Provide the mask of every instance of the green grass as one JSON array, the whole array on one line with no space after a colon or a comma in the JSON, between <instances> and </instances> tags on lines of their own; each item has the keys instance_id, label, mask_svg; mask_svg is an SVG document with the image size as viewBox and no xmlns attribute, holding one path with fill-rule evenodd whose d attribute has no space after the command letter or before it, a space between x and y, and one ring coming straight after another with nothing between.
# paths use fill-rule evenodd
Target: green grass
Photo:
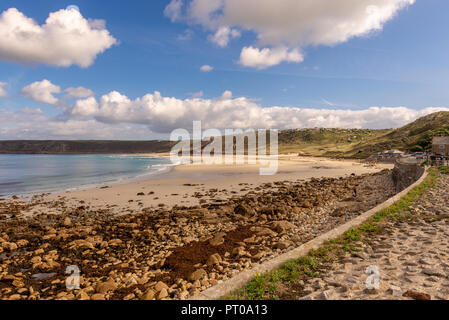
<instances>
[{"instance_id":1,"label":"green grass","mask_svg":"<svg viewBox=\"0 0 449 320\"><path fill-rule=\"evenodd\" d=\"M428 190L437 186L440 174L439 172L446 172L446 168L441 170L430 169L428 175L422 183L414 188L405 196L396 203L389 207L380 211L357 228L353 228L347 231L341 237L327 241L317 249L309 251L307 255L298 259L291 260L284 264L281 268L264 274L258 275L253 279L243 288L232 293L226 298L231 299L257 300L258 299L280 299L277 290L279 284L290 286L300 279L304 280L319 277L323 271L327 270L332 262L340 259L349 253L352 254L361 251L361 244L367 235L379 232L382 228L382 221L387 218L394 220L406 219L410 217L406 213L412 204L416 203L423 195Z\"/></svg>"},{"instance_id":2,"label":"green grass","mask_svg":"<svg viewBox=\"0 0 449 320\"><path fill-rule=\"evenodd\" d=\"M449 174L449 167L447 166L441 166L440 168L439 166L439 171L444 174Z\"/></svg>"}]
</instances>

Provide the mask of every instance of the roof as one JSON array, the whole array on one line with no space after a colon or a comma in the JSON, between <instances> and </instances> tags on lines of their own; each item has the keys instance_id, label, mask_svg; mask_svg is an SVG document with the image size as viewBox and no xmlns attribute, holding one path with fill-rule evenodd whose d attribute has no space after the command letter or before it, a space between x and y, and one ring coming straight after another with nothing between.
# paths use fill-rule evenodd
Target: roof
<instances>
[{"instance_id":1,"label":"roof","mask_svg":"<svg viewBox=\"0 0 449 320\"><path fill-rule=\"evenodd\" d=\"M391 153L389 154L397 153L401 154L405 153L397 149L393 149L391 150L386 151L386 153Z\"/></svg>"},{"instance_id":2,"label":"roof","mask_svg":"<svg viewBox=\"0 0 449 320\"><path fill-rule=\"evenodd\" d=\"M444 136L446 137L434 137L433 140L433 144L449 144L449 136Z\"/></svg>"}]
</instances>

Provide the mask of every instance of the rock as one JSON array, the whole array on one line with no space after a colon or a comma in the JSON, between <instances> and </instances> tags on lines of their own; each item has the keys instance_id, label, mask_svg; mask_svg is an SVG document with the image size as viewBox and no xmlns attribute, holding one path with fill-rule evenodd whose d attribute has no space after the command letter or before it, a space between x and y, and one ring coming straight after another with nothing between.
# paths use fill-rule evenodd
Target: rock
<instances>
[{"instance_id":1,"label":"rock","mask_svg":"<svg viewBox=\"0 0 449 320\"><path fill-rule=\"evenodd\" d=\"M335 217L339 217L344 216L346 212L349 209L345 207L339 207L335 209L331 214L331 216Z\"/></svg>"},{"instance_id":2,"label":"rock","mask_svg":"<svg viewBox=\"0 0 449 320\"><path fill-rule=\"evenodd\" d=\"M14 243L9 242L6 242L2 243L2 245L3 249L7 250L11 252L13 252L17 250L18 248L18 246Z\"/></svg>"},{"instance_id":3,"label":"rock","mask_svg":"<svg viewBox=\"0 0 449 320\"><path fill-rule=\"evenodd\" d=\"M233 249L232 254L234 256L235 256L239 257L245 255L245 248L243 247L237 247Z\"/></svg>"},{"instance_id":4,"label":"rock","mask_svg":"<svg viewBox=\"0 0 449 320\"><path fill-rule=\"evenodd\" d=\"M306 208L311 208L313 207L312 203L307 200L303 201L300 205L301 207Z\"/></svg>"},{"instance_id":5,"label":"rock","mask_svg":"<svg viewBox=\"0 0 449 320\"><path fill-rule=\"evenodd\" d=\"M42 258L40 256L36 256L34 257L30 260L32 264L38 264L42 262Z\"/></svg>"},{"instance_id":6,"label":"rock","mask_svg":"<svg viewBox=\"0 0 449 320\"><path fill-rule=\"evenodd\" d=\"M144 294L141 299L144 300L154 300L155 296L156 296L156 292L150 289L148 290L144 293Z\"/></svg>"},{"instance_id":7,"label":"rock","mask_svg":"<svg viewBox=\"0 0 449 320\"><path fill-rule=\"evenodd\" d=\"M367 260L369 257L367 253L363 252L356 252L352 254L354 255L352 256L357 257L363 260Z\"/></svg>"},{"instance_id":8,"label":"rock","mask_svg":"<svg viewBox=\"0 0 449 320\"><path fill-rule=\"evenodd\" d=\"M208 275L204 269L198 269L190 275L189 280L191 281L195 281L200 280L206 276Z\"/></svg>"},{"instance_id":9,"label":"rock","mask_svg":"<svg viewBox=\"0 0 449 320\"><path fill-rule=\"evenodd\" d=\"M427 294L411 290L410 290L403 294L403 297L407 297L411 298L415 300L431 300L431 296Z\"/></svg>"},{"instance_id":10,"label":"rock","mask_svg":"<svg viewBox=\"0 0 449 320\"><path fill-rule=\"evenodd\" d=\"M158 261L156 265L157 268L160 269L165 265L166 259L161 259L163 260Z\"/></svg>"},{"instance_id":11,"label":"rock","mask_svg":"<svg viewBox=\"0 0 449 320\"><path fill-rule=\"evenodd\" d=\"M403 296L402 289L400 287L394 286L393 285L391 286L390 287L388 291L389 294L395 297L401 297Z\"/></svg>"},{"instance_id":12,"label":"rock","mask_svg":"<svg viewBox=\"0 0 449 320\"><path fill-rule=\"evenodd\" d=\"M307 286L303 288L303 292L308 295L314 292L314 289L312 287L308 286Z\"/></svg>"},{"instance_id":13,"label":"rock","mask_svg":"<svg viewBox=\"0 0 449 320\"><path fill-rule=\"evenodd\" d=\"M29 243L29 241L24 239L17 241L16 244L19 248L24 247L26 247Z\"/></svg>"},{"instance_id":14,"label":"rock","mask_svg":"<svg viewBox=\"0 0 449 320\"><path fill-rule=\"evenodd\" d=\"M334 290L325 290L327 291L323 291L319 296L320 299L323 300L332 300L336 293Z\"/></svg>"},{"instance_id":15,"label":"rock","mask_svg":"<svg viewBox=\"0 0 449 320\"><path fill-rule=\"evenodd\" d=\"M289 241L284 240L282 241L277 242L274 246L275 248L283 250L288 248L292 246L293 244L293 243Z\"/></svg>"},{"instance_id":16,"label":"rock","mask_svg":"<svg viewBox=\"0 0 449 320\"><path fill-rule=\"evenodd\" d=\"M224 238L225 234L221 233L219 234L218 234L212 239L209 242L210 245L215 247L218 246L222 245L224 242Z\"/></svg>"},{"instance_id":17,"label":"rock","mask_svg":"<svg viewBox=\"0 0 449 320\"><path fill-rule=\"evenodd\" d=\"M167 289L164 288L158 293L157 298L159 300L163 299L169 296Z\"/></svg>"},{"instance_id":18,"label":"rock","mask_svg":"<svg viewBox=\"0 0 449 320\"><path fill-rule=\"evenodd\" d=\"M126 301L129 300L135 299L135 295L136 294L132 293L127 295L122 299Z\"/></svg>"},{"instance_id":19,"label":"rock","mask_svg":"<svg viewBox=\"0 0 449 320\"><path fill-rule=\"evenodd\" d=\"M429 268L430 269L424 269L422 272L427 275L431 276L444 277L444 274L438 270L437 269L433 269Z\"/></svg>"},{"instance_id":20,"label":"rock","mask_svg":"<svg viewBox=\"0 0 449 320\"><path fill-rule=\"evenodd\" d=\"M113 239L111 240L110 240L108 244L110 245L108 246L118 246L122 244L122 240L118 239Z\"/></svg>"},{"instance_id":21,"label":"rock","mask_svg":"<svg viewBox=\"0 0 449 320\"><path fill-rule=\"evenodd\" d=\"M245 216L250 216L254 215L254 210L247 206L248 205L242 204L240 204L235 207L234 212L235 214Z\"/></svg>"},{"instance_id":22,"label":"rock","mask_svg":"<svg viewBox=\"0 0 449 320\"><path fill-rule=\"evenodd\" d=\"M92 294L91 300L95 300L97 301L101 300L105 300L105 298L104 294L98 293L93 295Z\"/></svg>"},{"instance_id":23,"label":"rock","mask_svg":"<svg viewBox=\"0 0 449 320\"><path fill-rule=\"evenodd\" d=\"M99 283L96 287L96 292L102 294L104 294L108 292L113 292L117 289L117 285L114 282L110 281L109 282Z\"/></svg>"},{"instance_id":24,"label":"rock","mask_svg":"<svg viewBox=\"0 0 449 320\"><path fill-rule=\"evenodd\" d=\"M88 294L83 290L81 290L77 293L76 298L78 300L90 300L90 298Z\"/></svg>"},{"instance_id":25,"label":"rock","mask_svg":"<svg viewBox=\"0 0 449 320\"><path fill-rule=\"evenodd\" d=\"M207 263L208 266L212 266L220 264L222 261L222 260L221 256L217 253L212 255L208 258Z\"/></svg>"},{"instance_id":26,"label":"rock","mask_svg":"<svg viewBox=\"0 0 449 320\"><path fill-rule=\"evenodd\" d=\"M13 281L12 284L14 287L18 288L22 288L26 285L23 282L23 281L17 279Z\"/></svg>"},{"instance_id":27,"label":"rock","mask_svg":"<svg viewBox=\"0 0 449 320\"><path fill-rule=\"evenodd\" d=\"M161 289L168 289L169 287L163 282L159 281L155 286L154 289L157 291L155 292L159 292L163 290Z\"/></svg>"},{"instance_id":28,"label":"rock","mask_svg":"<svg viewBox=\"0 0 449 320\"><path fill-rule=\"evenodd\" d=\"M273 222L272 226L273 230L277 232L278 233L283 233L296 227L295 225L287 221L275 221L277 222Z\"/></svg>"},{"instance_id":29,"label":"rock","mask_svg":"<svg viewBox=\"0 0 449 320\"><path fill-rule=\"evenodd\" d=\"M188 291L184 291L179 294L179 298L180 300L184 300L189 296L189 292Z\"/></svg>"},{"instance_id":30,"label":"rock","mask_svg":"<svg viewBox=\"0 0 449 320\"><path fill-rule=\"evenodd\" d=\"M250 230L254 232L259 236L268 236L273 237L271 236L276 236L276 233L271 230L272 229L261 227L252 227Z\"/></svg>"},{"instance_id":31,"label":"rock","mask_svg":"<svg viewBox=\"0 0 449 320\"><path fill-rule=\"evenodd\" d=\"M68 217L66 217L63 222L63 224L66 228L67 227L71 226L72 222L70 218Z\"/></svg>"},{"instance_id":32,"label":"rock","mask_svg":"<svg viewBox=\"0 0 449 320\"><path fill-rule=\"evenodd\" d=\"M363 292L366 294L370 295L374 295L379 293L379 291L378 290L373 288L374 289L365 288Z\"/></svg>"},{"instance_id":33,"label":"rock","mask_svg":"<svg viewBox=\"0 0 449 320\"><path fill-rule=\"evenodd\" d=\"M432 265L432 262L427 259L423 258L419 260L419 263L422 264L428 265Z\"/></svg>"}]
</instances>

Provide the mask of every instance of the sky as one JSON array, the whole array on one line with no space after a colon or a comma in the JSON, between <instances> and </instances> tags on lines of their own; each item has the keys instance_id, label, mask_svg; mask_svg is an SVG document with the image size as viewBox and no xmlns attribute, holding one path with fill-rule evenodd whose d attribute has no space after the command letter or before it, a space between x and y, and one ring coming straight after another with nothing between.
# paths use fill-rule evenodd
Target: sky
<instances>
[{"instance_id":1,"label":"sky","mask_svg":"<svg viewBox=\"0 0 449 320\"><path fill-rule=\"evenodd\" d=\"M70 2L58 0L1 0L0 5L0 139L116 139L131 140L166 139L174 129L192 129L192 121L201 121L204 129L294 128L327 127L358 128L386 128L399 127L429 113L449 109L449 38L445 36L445 30L449 30L449 2L444 0L182 0L123 1L81 0Z\"/></svg>"}]
</instances>

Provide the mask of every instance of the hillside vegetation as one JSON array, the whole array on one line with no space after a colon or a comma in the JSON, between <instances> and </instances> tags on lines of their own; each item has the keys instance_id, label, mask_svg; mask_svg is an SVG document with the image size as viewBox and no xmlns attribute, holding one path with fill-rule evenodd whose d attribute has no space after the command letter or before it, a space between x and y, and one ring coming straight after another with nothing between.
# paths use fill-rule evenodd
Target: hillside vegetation
<instances>
[{"instance_id":1,"label":"hillside vegetation","mask_svg":"<svg viewBox=\"0 0 449 320\"><path fill-rule=\"evenodd\" d=\"M46 141L36 140L30 141L0 141L0 154L117 154L126 153L130 154L149 153L155 153L168 152L175 143L168 141L102 141L98 140L92 141L54 141L50 140Z\"/></svg>"},{"instance_id":2,"label":"hillside vegetation","mask_svg":"<svg viewBox=\"0 0 449 320\"><path fill-rule=\"evenodd\" d=\"M356 158L361 159L369 157L373 153L391 149L418 151L423 151L430 150L433 136L442 136L449 135L449 112L438 112L423 117L401 128L384 130L350 129L309 129L287 130L281 131L279 137L279 153L296 153L311 156L323 156L347 158Z\"/></svg>"}]
</instances>

